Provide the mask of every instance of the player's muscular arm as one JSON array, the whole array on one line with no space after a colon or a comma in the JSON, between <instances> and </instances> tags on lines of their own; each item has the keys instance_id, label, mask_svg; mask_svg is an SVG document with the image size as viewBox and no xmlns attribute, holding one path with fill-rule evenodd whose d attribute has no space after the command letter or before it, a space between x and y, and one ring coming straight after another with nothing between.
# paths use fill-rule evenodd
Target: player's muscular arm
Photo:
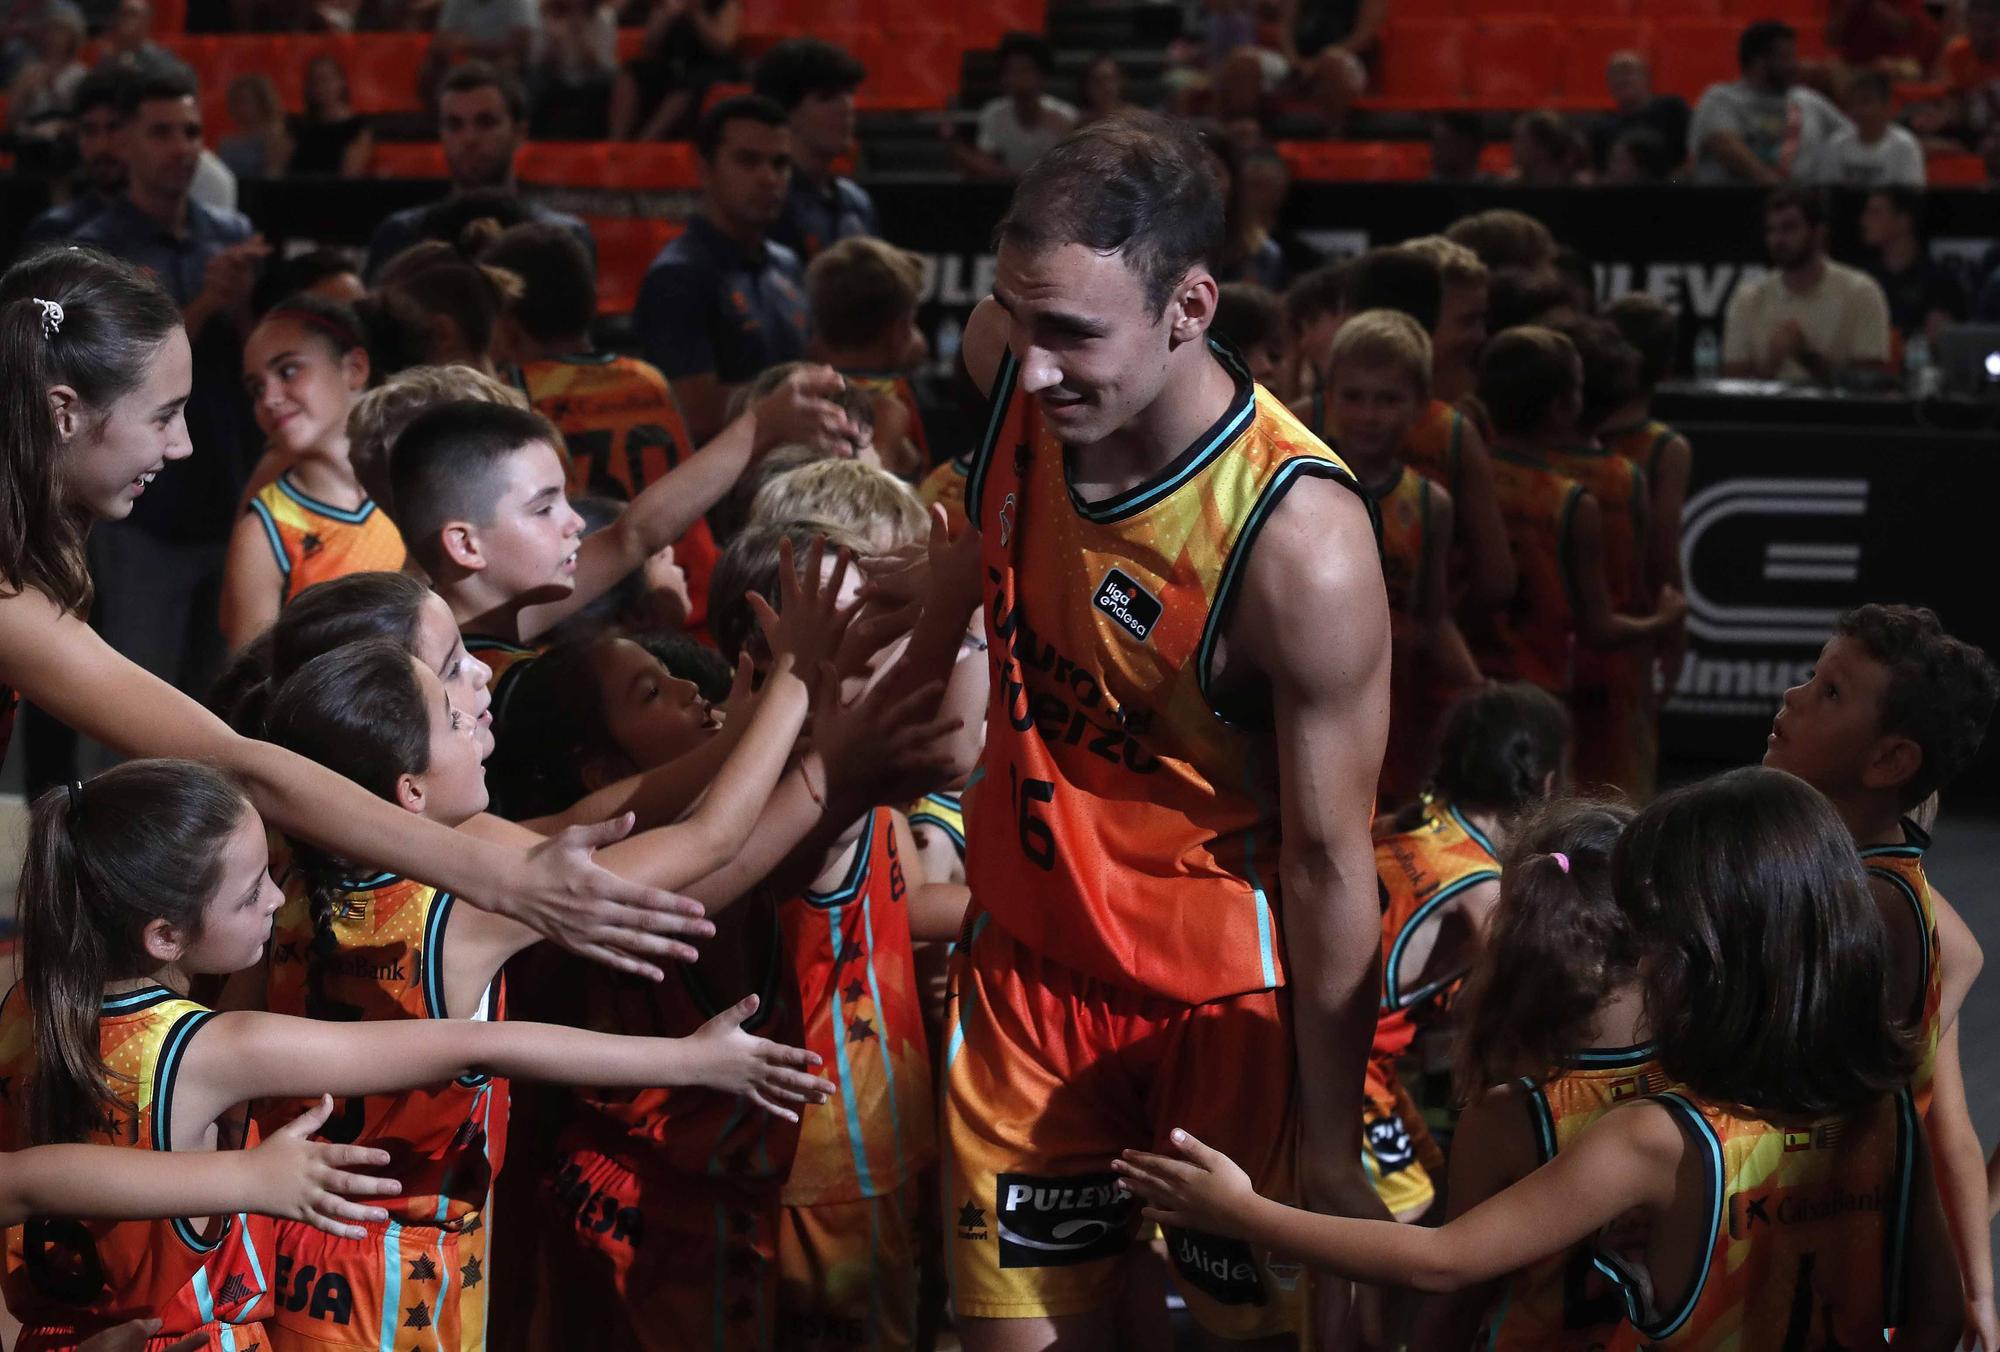
<instances>
[{"instance_id":1,"label":"player's muscular arm","mask_svg":"<svg viewBox=\"0 0 2000 1352\"><path fill-rule=\"evenodd\" d=\"M240 514L229 540L220 600L220 623L229 651L236 653L276 621L285 585L260 518L249 511Z\"/></svg>"},{"instance_id":2,"label":"player's muscular arm","mask_svg":"<svg viewBox=\"0 0 2000 1352\"><path fill-rule=\"evenodd\" d=\"M1497 1087L1467 1106L1455 1130L1449 1162L1446 1224L1456 1220L1532 1172L1538 1162L1529 1115L1520 1090L1512 1085ZM1419 1312L1408 1352L1464 1352L1471 1347L1480 1323L1501 1291L1501 1283L1495 1281L1432 1297Z\"/></svg>"},{"instance_id":3,"label":"player's muscular arm","mask_svg":"<svg viewBox=\"0 0 2000 1352\"><path fill-rule=\"evenodd\" d=\"M1512 598L1517 584L1516 566L1506 534L1493 475L1491 455L1469 418L1462 429L1459 489L1462 499L1454 503L1458 531L1466 546L1468 569L1460 608L1474 614L1503 606Z\"/></svg>"},{"instance_id":4,"label":"player's muscular arm","mask_svg":"<svg viewBox=\"0 0 2000 1352\"><path fill-rule=\"evenodd\" d=\"M1309 1205L1352 1215L1382 1215L1381 1204L1363 1177L1356 1148L1364 1066L1375 1018L1380 922L1369 814L1385 742L1388 708L1389 617L1372 528L1359 496L1329 479L1305 479L1292 488L1257 540L1228 632L1228 667L1241 661L1268 681L1274 709L1281 820L1281 916L1292 994L1302 1102L1301 1170Z\"/></svg>"}]
</instances>

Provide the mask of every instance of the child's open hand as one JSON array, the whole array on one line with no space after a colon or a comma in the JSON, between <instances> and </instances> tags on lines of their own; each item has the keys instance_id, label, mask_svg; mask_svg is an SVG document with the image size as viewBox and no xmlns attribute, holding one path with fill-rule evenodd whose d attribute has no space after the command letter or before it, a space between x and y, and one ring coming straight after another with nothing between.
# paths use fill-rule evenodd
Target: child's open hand
<instances>
[{"instance_id":1,"label":"child's open hand","mask_svg":"<svg viewBox=\"0 0 2000 1352\"><path fill-rule=\"evenodd\" d=\"M801 567L796 566L790 541L780 540L778 565L781 609L775 612L763 597L753 592L748 599L773 659L789 655L800 678L810 682L821 663L835 658L855 607L841 608L838 603L852 563L852 553L843 547L835 553L830 572L825 566L825 539L815 538Z\"/></svg>"},{"instance_id":2,"label":"child's open hand","mask_svg":"<svg viewBox=\"0 0 2000 1352\"><path fill-rule=\"evenodd\" d=\"M395 1196L401 1191L399 1181L350 1171L359 1168L385 1168L392 1160L387 1152L373 1148L313 1141L310 1137L326 1123L333 1109L332 1097L323 1095L319 1103L244 1154L245 1163L259 1172L261 1186L257 1192L267 1200L257 1210L276 1217L302 1221L335 1235L356 1240L367 1236L359 1222L382 1222L388 1219L387 1210L348 1199Z\"/></svg>"},{"instance_id":3,"label":"child's open hand","mask_svg":"<svg viewBox=\"0 0 2000 1352\"><path fill-rule=\"evenodd\" d=\"M759 998L752 994L707 1022L688 1040L697 1055L695 1082L726 1092L747 1096L765 1111L791 1122L798 1122L798 1113L786 1104L823 1103L837 1090L834 1084L809 1072L822 1064L820 1056L803 1048L782 1045L746 1032L743 1025L758 1010Z\"/></svg>"},{"instance_id":4,"label":"child's open hand","mask_svg":"<svg viewBox=\"0 0 2000 1352\"><path fill-rule=\"evenodd\" d=\"M1227 1236L1243 1237L1244 1213L1257 1196L1248 1175L1227 1156L1207 1146L1183 1130L1175 1129L1170 1136L1179 1158L1128 1150L1112 1166L1145 1204L1143 1216L1167 1225Z\"/></svg>"}]
</instances>

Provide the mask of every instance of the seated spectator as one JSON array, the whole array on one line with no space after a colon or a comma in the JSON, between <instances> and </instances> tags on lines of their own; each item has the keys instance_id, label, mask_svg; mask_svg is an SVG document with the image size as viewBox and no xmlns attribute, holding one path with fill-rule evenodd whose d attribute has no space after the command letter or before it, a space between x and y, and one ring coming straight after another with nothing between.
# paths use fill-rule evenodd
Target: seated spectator
<instances>
[{"instance_id":1,"label":"seated spectator","mask_svg":"<svg viewBox=\"0 0 2000 1352\"><path fill-rule=\"evenodd\" d=\"M1557 246L1548 228L1538 220L1521 212L1505 208L1495 208L1464 217L1453 223L1444 233L1449 240L1471 250L1489 270L1518 269L1530 272L1543 272L1552 265Z\"/></svg>"},{"instance_id":2,"label":"seated spectator","mask_svg":"<svg viewBox=\"0 0 2000 1352\"><path fill-rule=\"evenodd\" d=\"M284 177L294 148L276 88L267 74L255 73L238 76L227 89L227 105L237 130L219 142L216 152L235 176L254 180Z\"/></svg>"},{"instance_id":3,"label":"seated spectator","mask_svg":"<svg viewBox=\"0 0 2000 1352\"><path fill-rule=\"evenodd\" d=\"M1587 152L1582 138L1561 114L1548 110L1538 110L1521 115L1514 124L1512 134L1515 181L1525 186L1569 186L1578 182L1587 168Z\"/></svg>"},{"instance_id":4,"label":"seated spectator","mask_svg":"<svg viewBox=\"0 0 2000 1352\"><path fill-rule=\"evenodd\" d=\"M1430 124L1431 166L1430 179L1435 182L1464 183L1483 181L1487 176L1480 168L1480 157L1486 143L1484 122L1478 113L1460 110L1442 113L1433 117Z\"/></svg>"},{"instance_id":5,"label":"seated spectator","mask_svg":"<svg viewBox=\"0 0 2000 1352\"><path fill-rule=\"evenodd\" d=\"M925 281L922 257L865 235L839 242L815 257L806 274L813 338L810 356L833 367L868 392L872 400L877 447L885 469L906 479L915 479L932 466L932 456L920 409L908 376L928 358L928 342L917 325L917 310Z\"/></svg>"},{"instance_id":6,"label":"seated spectator","mask_svg":"<svg viewBox=\"0 0 2000 1352\"><path fill-rule=\"evenodd\" d=\"M1285 384L1288 362L1284 308L1279 296L1256 283L1232 282L1220 287L1216 312L1210 331L1240 354L1253 380L1284 402L1294 396Z\"/></svg>"},{"instance_id":7,"label":"seated spectator","mask_svg":"<svg viewBox=\"0 0 2000 1352\"><path fill-rule=\"evenodd\" d=\"M420 88L428 98L450 69L465 61L485 62L519 79L524 77L541 37L541 15L537 0L443 0L438 7L432 41L420 77Z\"/></svg>"},{"instance_id":8,"label":"seated spectator","mask_svg":"<svg viewBox=\"0 0 2000 1352\"><path fill-rule=\"evenodd\" d=\"M65 1L47 6L36 26L32 58L19 67L7 87L7 131L19 141L53 141L67 136L72 129L77 89L88 71L79 58L85 35L83 13Z\"/></svg>"},{"instance_id":9,"label":"seated spectator","mask_svg":"<svg viewBox=\"0 0 2000 1352\"><path fill-rule=\"evenodd\" d=\"M743 12L742 0L655 0L646 18L642 51L614 80L610 117L611 139L648 141L686 138L694 131L709 86L741 79L742 70L738 50Z\"/></svg>"},{"instance_id":10,"label":"seated spectator","mask_svg":"<svg viewBox=\"0 0 2000 1352\"><path fill-rule=\"evenodd\" d=\"M1957 274L1931 257L1923 229L1924 199L1919 189L1889 186L1869 193L1860 217L1861 239L1875 253L1866 270L1885 293L1892 326L1905 342L1921 333L1934 345L1943 326L1966 319L1969 307L1967 293Z\"/></svg>"},{"instance_id":11,"label":"seated spectator","mask_svg":"<svg viewBox=\"0 0 2000 1352\"><path fill-rule=\"evenodd\" d=\"M1072 106L1047 94L1045 88L1054 60L1048 41L1035 33L1009 32L999 46L999 76L1002 93L979 112L975 143L970 146L955 140L950 145L962 171L975 176L997 178L1017 176L1077 125L1078 113Z\"/></svg>"},{"instance_id":12,"label":"seated spectator","mask_svg":"<svg viewBox=\"0 0 2000 1352\"><path fill-rule=\"evenodd\" d=\"M1649 64L1639 52L1627 50L1615 52L1606 65L1606 86L1615 106L1612 112L1598 120L1592 132L1594 162L1601 171L1609 172L1611 152L1621 138L1635 130L1648 130L1660 141L1671 167L1655 178L1664 179L1685 160L1690 112L1685 100L1673 95L1654 95Z\"/></svg>"},{"instance_id":13,"label":"seated spectator","mask_svg":"<svg viewBox=\"0 0 2000 1352\"><path fill-rule=\"evenodd\" d=\"M1656 184L1669 182L1680 166L1682 159L1675 157L1657 131L1645 126L1635 126L1622 133L1610 146L1603 175L1604 183L1615 185Z\"/></svg>"},{"instance_id":14,"label":"seated spectator","mask_svg":"<svg viewBox=\"0 0 2000 1352\"><path fill-rule=\"evenodd\" d=\"M1135 110L1136 106L1126 98L1124 72L1115 56L1108 52L1099 52L1086 67L1079 86L1080 100L1078 106L1079 125Z\"/></svg>"},{"instance_id":15,"label":"seated spectator","mask_svg":"<svg viewBox=\"0 0 2000 1352\"><path fill-rule=\"evenodd\" d=\"M1792 177L1797 167L1812 165L1828 140L1848 123L1844 115L1819 93L1800 85L1796 33L1788 24L1764 19L1748 25L1738 41L1739 81L1709 86L1696 106L1689 132L1696 183L1778 184Z\"/></svg>"},{"instance_id":16,"label":"seated spectator","mask_svg":"<svg viewBox=\"0 0 2000 1352\"><path fill-rule=\"evenodd\" d=\"M1788 186L1775 189L1765 204L1765 240L1774 271L1738 286L1727 307L1724 329L1725 374L1826 385L1854 372L1886 370L1890 355L1890 320L1884 290L1867 274L1826 257L1827 201L1822 189Z\"/></svg>"},{"instance_id":17,"label":"seated spectator","mask_svg":"<svg viewBox=\"0 0 2000 1352\"><path fill-rule=\"evenodd\" d=\"M1967 0L1965 8L1965 31L1949 40L1939 61L1939 76L1947 88L1950 105L1947 124L1968 146L1979 147L1987 134L2000 130L2000 0Z\"/></svg>"},{"instance_id":18,"label":"seated spectator","mask_svg":"<svg viewBox=\"0 0 2000 1352\"><path fill-rule=\"evenodd\" d=\"M790 135L784 110L766 98L746 94L721 101L702 118L695 141L702 174L702 197L683 234L666 245L647 270L633 314L633 326L646 358L669 378L695 442L704 443L722 429L730 395L769 367L801 357L807 339L807 308L799 256L767 237L783 212L789 176Z\"/></svg>"},{"instance_id":19,"label":"seated spectator","mask_svg":"<svg viewBox=\"0 0 2000 1352\"><path fill-rule=\"evenodd\" d=\"M129 113L124 87L132 77L118 66L104 66L92 71L77 87L75 120L78 173L68 190L68 199L47 208L28 223L22 239L25 246L65 240L107 205L122 190L126 173L119 137Z\"/></svg>"},{"instance_id":20,"label":"seated spectator","mask_svg":"<svg viewBox=\"0 0 2000 1352\"><path fill-rule=\"evenodd\" d=\"M1224 239L1211 269L1218 282L1250 281L1279 292L1284 286L1285 268L1282 250L1251 208L1249 179L1243 171L1243 157L1232 138L1210 127L1200 133L1225 204Z\"/></svg>"},{"instance_id":21,"label":"seated spectator","mask_svg":"<svg viewBox=\"0 0 2000 1352\"><path fill-rule=\"evenodd\" d=\"M611 85L618 68L616 12L608 0L541 0L542 29L540 46L528 81L534 102L533 135L560 140L602 140L607 128Z\"/></svg>"},{"instance_id":22,"label":"seated spectator","mask_svg":"<svg viewBox=\"0 0 2000 1352\"><path fill-rule=\"evenodd\" d=\"M151 73L167 70L187 71L185 64L167 50L152 41L153 11L147 0L120 0L111 22L102 35L97 65L115 64L137 73Z\"/></svg>"},{"instance_id":23,"label":"seated spectator","mask_svg":"<svg viewBox=\"0 0 2000 1352\"><path fill-rule=\"evenodd\" d=\"M1827 38L1836 55L1849 67L1882 69L1912 80L1929 71L1939 52L1942 32L1923 0L1830 0L1827 11Z\"/></svg>"},{"instance_id":24,"label":"seated spectator","mask_svg":"<svg viewBox=\"0 0 2000 1352\"><path fill-rule=\"evenodd\" d=\"M455 197L479 189L497 189L510 195L515 192L514 160L527 129L525 92L509 73L477 60L455 67L443 82L439 99L439 135ZM422 239L421 224L432 204L421 204L392 213L380 223L370 241L364 275L372 280L384 261ZM526 200L529 218L557 223L572 231L595 259L595 240L582 220Z\"/></svg>"},{"instance_id":25,"label":"seated spectator","mask_svg":"<svg viewBox=\"0 0 2000 1352\"><path fill-rule=\"evenodd\" d=\"M1852 71L1848 78L1845 106L1852 123L1830 137L1810 166L1803 166L1797 177L1804 181L1863 188L1893 185L1922 189L1926 180L1925 152L1914 134L1893 122L1893 92L1889 76L1878 69Z\"/></svg>"},{"instance_id":26,"label":"seated spectator","mask_svg":"<svg viewBox=\"0 0 2000 1352\"><path fill-rule=\"evenodd\" d=\"M855 182L834 172L836 160L853 152L855 136L855 93L867 74L864 66L844 49L819 39L807 37L783 40L766 53L752 72L752 89L787 111L793 159L790 187L784 212L770 236L808 261L829 245L852 236L880 233L873 198Z\"/></svg>"},{"instance_id":27,"label":"seated spectator","mask_svg":"<svg viewBox=\"0 0 2000 1352\"><path fill-rule=\"evenodd\" d=\"M309 59L304 72L304 111L294 124L291 174L357 178L367 176L375 145L369 119L353 110L347 73L337 56L325 52Z\"/></svg>"}]
</instances>

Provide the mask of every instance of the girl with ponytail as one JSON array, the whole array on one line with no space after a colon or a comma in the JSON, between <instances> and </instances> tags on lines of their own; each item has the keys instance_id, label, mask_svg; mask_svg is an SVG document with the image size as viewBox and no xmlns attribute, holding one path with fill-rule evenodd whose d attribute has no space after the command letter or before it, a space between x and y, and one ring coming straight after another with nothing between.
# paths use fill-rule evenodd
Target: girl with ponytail
<instances>
[{"instance_id":1,"label":"girl with ponytail","mask_svg":"<svg viewBox=\"0 0 2000 1352\"><path fill-rule=\"evenodd\" d=\"M0 275L0 415L8 437L0 446L0 751L18 691L65 724L124 753L199 757L233 772L275 825L343 854L432 879L478 905L515 918L585 956L657 980L664 961L695 956L680 937L702 937L711 929L690 901L613 876L590 861L591 850L624 834L624 822L575 829L525 852L451 832L402 813L305 760L236 734L190 699L109 649L84 620L91 590L82 545L91 521L123 519L154 476L191 453L181 412L191 390L192 364L178 309L157 284L134 267L89 250L61 248L31 254Z\"/></svg>"}]
</instances>

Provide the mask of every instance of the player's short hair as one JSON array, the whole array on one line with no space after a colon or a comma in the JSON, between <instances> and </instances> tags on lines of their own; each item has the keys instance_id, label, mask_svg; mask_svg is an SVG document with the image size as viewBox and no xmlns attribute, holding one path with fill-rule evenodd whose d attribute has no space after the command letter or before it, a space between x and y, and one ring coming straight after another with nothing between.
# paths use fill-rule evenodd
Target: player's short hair
<instances>
[{"instance_id":1,"label":"player's short hair","mask_svg":"<svg viewBox=\"0 0 2000 1352\"><path fill-rule=\"evenodd\" d=\"M1678 323L1676 312L1648 292L1633 292L1620 297L1606 305L1601 313L1639 354L1638 380L1642 392L1652 391L1671 372L1676 348Z\"/></svg>"},{"instance_id":2,"label":"player's short hair","mask_svg":"<svg viewBox=\"0 0 2000 1352\"><path fill-rule=\"evenodd\" d=\"M524 86L509 70L483 60L466 60L450 69L439 87L440 102L444 94L472 92L491 87L498 91L511 119L518 123L527 116L527 98Z\"/></svg>"},{"instance_id":3,"label":"player's short hair","mask_svg":"<svg viewBox=\"0 0 2000 1352\"><path fill-rule=\"evenodd\" d=\"M728 124L735 121L751 121L768 127L782 128L788 125L788 111L770 98L755 93L736 95L722 99L701 116L696 128L694 142L698 154L704 162L712 164L723 143Z\"/></svg>"},{"instance_id":4,"label":"player's short hair","mask_svg":"<svg viewBox=\"0 0 2000 1352\"><path fill-rule=\"evenodd\" d=\"M823 39L808 36L784 39L760 57L751 75L752 91L769 99L790 113L809 97L841 94L856 90L867 77L866 67L847 50Z\"/></svg>"},{"instance_id":5,"label":"player's short hair","mask_svg":"<svg viewBox=\"0 0 2000 1352\"><path fill-rule=\"evenodd\" d=\"M1547 266L1555 255L1555 241L1547 227L1534 218L1516 210L1495 208L1464 217L1452 224L1445 233L1448 239L1469 249L1490 269L1515 268L1537 269Z\"/></svg>"},{"instance_id":6,"label":"player's short hair","mask_svg":"<svg viewBox=\"0 0 2000 1352\"><path fill-rule=\"evenodd\" d=\"M124 66L113 63L100 65L92 69L77 83L72 99L72 115L79 118L98 108L110 107L121 120L129 116L131 109L125 94L125 86L132 78L131 72Z\"/></svg>"},{"instance_id":7,"label":"player's short hair","mask_svg":"<svg viewBox=\"0 0 2000 1352\"><path fill-rule=\"evenodd\" d=\"M1595 316L1582 316L1555 326L1577 349L1583 368L1581 428L1591 431L1602 425L1610 415L1631 402L1642 392L1639 378L1640 354L1611 322Z\"/></svg>"},{"instance_id":8,"label":"player's short hair","mask_svg":"<svg viewBox=\"0 0 2000 1352\"><path fill-rule=\"evenodd\" d=\"M1427 257L1436 266L1446 288L1484 286L1489 282L1489 269L1471 249L1442 235L1434 234L1407 239L1398 247Z\"/></svg>"},{"instance_id":9,"label":"player's short hair","mask_svg":"<svg viewBox=\"0 0 2000 1352\"><path fill-rule=\"evenodd\" d=\"M1342 313L1344 306L1345 282L1352 265L1353 259L1342 259L1313 269L1294 281L1284 294L1283 302L1286 319L1295 331L1323 315Z\"/></svg>"},{"instance_id":10,"label":"player's short hair","mask_svg":"<svg viewBox=\"0 0 2000 1352\"><path fill-rule=\"evenodd\" d=\"M1817 228L1826 224L1829 214L1828 196L1824 188L1814 185L1787 183L1772 189L1765 199L1764 209L1766 217L1790 209L1798 210L1809 227Z\"/></svg>"},{"instance_id":11,"label":"player's short hair","mask_svg":"<svg viewBox=\"0 0 2000 1352\"><path fill-rule=\"evenodd\" d=\"M1739 70L1746 70L1754 63L1772 56L1783 43L1789 41L1796 44L1797 34L1791 25L1777 20L1766 19L1753 22L1746 26L1738 39L1737 56Z\"/></svg>"},{"instance_id":12,"label":"player's short hair","mask_svg":"<svg viewBox=\"0 0 2000 1352\"><path fill-rule=\"evenodd\" d=\"M732 664L757 637L758 627L747 597L752 591L762 596L776 609L780 604L779 572L781 541L792 543L795 565L802 568L809 548L816 538L825 537L829 551L842 546L859 555L867 553L866 542L844 528L829 522L803 519L781 523L745 527L724 549L711 576L708 618L710 633Z\"/></svg>"},{"instance_id":13,"label":"player's short hair","mask_svg":"<svg viewBox=\"0 0 2000 1352\"><path fill-rule=\"evenodd\" d=\"M531 222L508 227L482 255L482 261L518 277L521 289L508 311L522 330L539 343L557 343L587 335L596 313L594 268L588 252L569 229L550 222Z\"/></svg>"},{"instance_id":14,"label":"player's short hair","mask_svg":"<svg viewBox=\"0 0 2000 1352\"><path fill-rule=\"evenodd\" d=\"M442 531L450 521L490 524L500 495L502 468L515 453L537 443L558 447L561 443L554 427L538 413L480 400L456 400L431 407L414 419L397 439L389 463L395 519L414 560L431 573L442 559Z\"/></svg>"},{"instance_id":15,"label":"player's short hair","mask_svg":"<svg viewBox=\"0 0 2000 1352\"><path fill-rule=\"evenodd\" d=\"M1430 338L1414 318L1398 310L1374 309L1349 316L1343 323L1330 348L1328 361L1329 385L1336 384L1344 367L1394 368L1413 382L1419 407L1431 397L1432 353Z\"/></svg>"},{"instance_id":16,"label":"player's short hair","mask_svg":"<svg viewBox=\"0 0 2000 1352\"><path fill-rule=\"evenodd\" d=\"M1904 605L1867 604L1844 612L1836 621L1836 634L1856 641L1890 674L1877 719L1882 733L1909 738L1921 749L1921 766L1901 791L1902 806L1910 808L1949 784L1971 763L1980 748L2000 695L2000 676L1983 650L1949 635L1931 609Z\"/></svg>"},{"instance_id":17,"label":"player's short hair","mask_svg":"<svg viewBox=\"0 0 2000 1352\"><path fill-rule=\"evenodd\" d=\"M886 471L859 460L828 458L801 465L763 483L751 503L749 526L778 525L800 520L824 522L841 528L879 552L921 542L928 534L928 519L924 508L909 485Z\"/></svg>"},{"instance_id":18,"label":"player's short hair","mask_svg":"<svg viewBox=\"0 0 2000 1352\"><path fill-rule=\"evenodd\" d=\"M395 508L389 470L391 451L403 431L421 414L435 405L460 400L481 400L525 410L530 407L525 394L473 368L461 365L420 365L401 370L361 396L350 411L347 424L351 462L368 495L400 522L400 517Z\"/></svg>"},{"instance_id":19,"label":"player's short hair","mask_svg":"<svg viewBox=\"0 0 2000 1352\"><path fill-rule=\"evenodd\" d=\"M1284 321L1284 304L1277 295L1255 282L1230 282L1219 288L1217 308L1210 332L1241 352L1283 337Z\"/></svg>"},{"instance_id":20,"label":"player's short hair","mask_svg":"<svg viewBox=\"0 0 2000 1352\"><path fill-rule=\"evenodd\" d=\"M996 233L998 243L1036 252L1076 242L1098 253L1119 255L1142 284L1149 308L1160 315L1178 284L1191 270L1213 262L1223 238L1224 201L1206 149L1194 129L1152 113L1131 113L1096 121L1066 136L1023 175Z\"/></svg>"},{"instance_id":21,"label":"player's short hair","mask_svg":"<svg viewBox=\"0 0 2000 1352\"><path fill-rule=\"evenodd\" d=\"M858 236L838 241L816 256L808 268L806 278L813 331L834 351L864 348L886 336L893 327L915 311L922 292L924 264L920 256L874 237Z\"/></svg>"},{"instance_id":22,"label":"player's short hair","mask_svg":"<svg viewBox=\"0 0 2000 1352\"><path fill-rule=\"evenodd\" d=\"M1553 330L1537 326L1519 326L1497 333L1487 344L1480 358L1476 393L1497 433L1527 437L1540 429L1557 403L1578 391L1578 354L1568 338Z\"/></svg>"},{"instance_id":23,"label":"player's short hair","mask_svg":"<svg viewBox=\"0 0 2000 1352\"><path fill-rule=\"evenodd\" d=\"M1343 308L1349 313L1387 308L1407 314L1428 332L1435 332L1442 311L1443 283L1439 267L1426 253L1395 246L1372 248L1356 258L1346 280Z\"/></svg>"}]
</instances>

